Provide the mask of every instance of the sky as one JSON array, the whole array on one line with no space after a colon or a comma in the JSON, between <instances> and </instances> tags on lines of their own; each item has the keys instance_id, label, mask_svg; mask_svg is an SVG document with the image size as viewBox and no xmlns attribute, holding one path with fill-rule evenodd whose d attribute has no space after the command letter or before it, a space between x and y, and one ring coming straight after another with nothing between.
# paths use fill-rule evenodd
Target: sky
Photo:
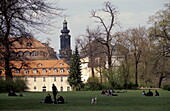
<instances>
[{"instance_id":1,"label":"sky","mask_svg":"<svg viewBox=\"0 0 170 111\"><path fill-rule=\"evenodd\" d=\"M96 10L100 9L104 7L103 4L107 0L48 0L53 3L57 3L58 6L64 8L63 17L57 18L56 17L57 21L54 25L55 26L52 30L50 34L40 33L36 34L35 36L38 40L42 42L46 42L49 37L50 41L50 45L58 54L60 47L60 35L61 35L60 31L62 30L64 18L64 15L66 15L65 19L67 20L68 24L68 29L70 30L71 40L71 47L73 51L75 47L75 39L81 35L85 33L87 26L93 26L95 19L90 18L90 13L92 10ZM109 0L112 4L112 5L118 9L117 21L119 22L121 27L113 29L113 30L118 31L123 31L129 28L132 28L142 26L148 26L147 21L148 21L148 17L154 14L158 11L163 9L165 3L170 3L169 0Z\"/></svg>"}]
</instances>

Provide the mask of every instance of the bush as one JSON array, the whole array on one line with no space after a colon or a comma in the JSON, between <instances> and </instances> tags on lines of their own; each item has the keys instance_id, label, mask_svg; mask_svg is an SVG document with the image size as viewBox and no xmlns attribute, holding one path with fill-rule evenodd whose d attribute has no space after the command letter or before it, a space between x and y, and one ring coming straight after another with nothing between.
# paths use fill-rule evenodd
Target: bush
<instances>
[{"instance_id":1,"label":"bush","mask_svg":"<svg viewBox=\"0 0 170 111\"><path fill-rule=\"evenodd\" d=\"M164 84L163 89L166 90L170 91L170 85L165 85Z\"/></svg>"},{"instance_id":2,"label":"bush","mask_svg":"<svg viewBox=\"0 0 170 111\"><path fill-rule=\"evenodd\" d=\"M2 79L0 79L0 92L7 92L11 89L17 92L21 92L27 89L28 89L27 84L27 82L21 79L17 78L17 79L14 80L16 81L6 81Z\"/></svg>"},{"instance_id":3,"label":"bush","mask_svg":"<svg viewBox=\"0 0 170 111\"><path fill-rule=\"evenodd\" d=\"M100 90L101 88L101 84L99 82L97 77L90 77L87 81L87 82L84 87L84 90L91 90L89 91Z\"/></svg>"}]
</instances>

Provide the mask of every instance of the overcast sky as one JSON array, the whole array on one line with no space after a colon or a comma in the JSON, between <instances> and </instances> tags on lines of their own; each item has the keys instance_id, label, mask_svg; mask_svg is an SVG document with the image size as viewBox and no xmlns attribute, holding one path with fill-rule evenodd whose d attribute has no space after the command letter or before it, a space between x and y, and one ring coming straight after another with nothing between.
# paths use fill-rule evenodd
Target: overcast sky
<instances>
[{"instance_id":1,"label":"overcast sky","mask_svg":"<svg viewBox=\"0 0 170 111\"><path fill-rule=\"evenodd\" d=\"M119 13L117 16L121 26L121 28L117 28L113 30L118 31L122 31L126 29L141 26L147 26L148 17L152 15L159 10L163 9L163 7L165 3L169 3L169 0L110 0L111 3L118 9ZM71 39L72 42L71 46L74 51L75 40L79 35L84 34L87 26L91 26L95 19L90 18L90 12L93 8L95 10L103 8L103 3L107 0L57 0L49 0L55 3L58 3L59 7L66 9L63 13L63 15L67 15L66 19L68 23L68 27L70 31ZM51 34L46 34L42 33L35 35L36 38L42 42L43 42L47 41L47 37L51 39L50 44L51 48L52 46L56 52L58 52L60 48L60 42L59 44L60 38L58 37L62 34L60 32L62 28L64 18L60 17L62 18L56 18L58 19L55 25L57 27L53 29L53 30Z\"/></svg>"}]
</instances>

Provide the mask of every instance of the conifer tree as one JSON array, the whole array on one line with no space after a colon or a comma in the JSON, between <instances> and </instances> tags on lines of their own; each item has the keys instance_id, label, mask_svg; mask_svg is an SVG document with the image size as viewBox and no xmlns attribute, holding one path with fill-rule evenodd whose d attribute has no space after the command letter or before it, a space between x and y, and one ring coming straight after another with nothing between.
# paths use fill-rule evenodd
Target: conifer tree
<instances>
[{"instance_id":1,"label":"conifer tree","mask_svg":"<svg viewBox=\"0 0 170 111\"><path fill-rule=\"evenodd\" d=\"M80 90L81 86L82 86L81 75L81 68L80 64L81 66L80 59L80 58L77 46L75 48L75 52L73 54L71 58L70 70L70 74L68 78L68 81L73 90L76 91Z\"/></svg>"}]
</instances>

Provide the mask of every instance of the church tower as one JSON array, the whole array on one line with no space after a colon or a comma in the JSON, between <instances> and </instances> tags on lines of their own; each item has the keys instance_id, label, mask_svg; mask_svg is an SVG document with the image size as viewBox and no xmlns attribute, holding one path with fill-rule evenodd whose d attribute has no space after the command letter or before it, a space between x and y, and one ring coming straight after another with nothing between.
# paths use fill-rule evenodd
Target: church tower
<instances>
[{"instance_id":1,"label":"church tower","mask_svg":"<svg viewBox=\"0 0 170 111\"><path fill-rule=\"evenodd\" d=\"M71 41L70 43L71 39L70 41L71 37L69 34L70 30L67 29L67 22L68 21L64 20L63 25L63 29L61 31L62 34L60 36L60 47L59 56L60 58L65 60L65 63L66 61L69 65L71 58L72 51L71 48Z\"/></svg>"}]
</instances>

